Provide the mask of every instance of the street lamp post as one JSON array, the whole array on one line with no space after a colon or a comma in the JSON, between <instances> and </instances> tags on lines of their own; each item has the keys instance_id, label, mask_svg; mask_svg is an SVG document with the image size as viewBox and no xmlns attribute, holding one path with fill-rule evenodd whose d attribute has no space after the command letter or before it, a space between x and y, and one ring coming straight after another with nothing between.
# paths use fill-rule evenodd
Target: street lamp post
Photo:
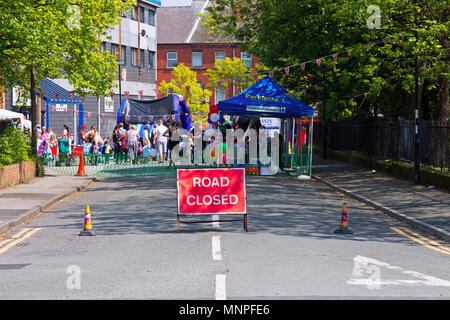
<instances>
[{"instance_id":1,"label":"street lamp post","mask_svg":"<svg viewBox=\"0 0 450 320\"><path fill-rule=\"evenodd\" d=\"M243 74L245 74L246 80L246 89L249 87L248 82L250 74L250 73L251 72L247 71Z\"/></svg>"},{"instance_id":2,"label":"street lamp post","mask_svg":"<svg viewBox=\"0 0 450 320\"><path fill-rule=\"evenodd\" d=\"M121 91L121 66L124 65L124 60L122 59L118 59L116 60L118 65L119 71L119 75L118 73L119 79L119 107L120 109L120 104L122 100Z\"/></svg>"},{"instance_id":3,"label":"street lamp post","mask_svg":"<svg viewBox=\"0 0 450 320\"><path fill-rule=\"evenodd\" d=\"M326 81L324 73L322 78L323 84L323 159L327 159L327 142L328 144L327 137L328 132L327 127L326 106Z\"/></svg>"}]
</instances>

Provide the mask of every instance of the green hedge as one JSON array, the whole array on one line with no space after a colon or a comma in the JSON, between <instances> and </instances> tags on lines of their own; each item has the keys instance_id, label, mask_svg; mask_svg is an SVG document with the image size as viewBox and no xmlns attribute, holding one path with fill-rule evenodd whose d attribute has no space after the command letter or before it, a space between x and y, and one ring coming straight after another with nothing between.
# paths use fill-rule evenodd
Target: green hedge
<instances>
[{"instance_id":1,"label":"green hedge","mask_svg":"<svg viewBox=\"0 0 450 320\"><path fill-rule=\"evenodd\" d=\"M24 134L22 130L12 127L7 127L0 135L0 168L6 165L32 160L30 156L31 147L30 146L30 137Z\"/></svg>"}]
</instances>

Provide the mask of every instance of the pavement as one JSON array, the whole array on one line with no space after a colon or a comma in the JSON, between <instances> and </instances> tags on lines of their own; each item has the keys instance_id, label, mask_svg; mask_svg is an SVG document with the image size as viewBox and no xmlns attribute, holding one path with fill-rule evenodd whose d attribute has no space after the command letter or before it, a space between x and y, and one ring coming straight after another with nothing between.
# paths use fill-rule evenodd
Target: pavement
<instances>
[{"instance_id":1,"label":"pavement","mask_svg":"<svg viewBox=\"0 0 450 320\"><path fill-rule=\"evenodd\" d=\"M446 241L450 241L450 193L446 191L419 185L415 185L411 182L377 171L354 165L333 160L325 160L317 157L313 159L312 177L330 187L335 191L342 193L377 209L392 217L408 224L415 228ZM348 212L350 217L352 213Z\"/></svg>"},{"instance_id":2,"label":"pavement","mask_svg":"<svg viewBox=\"0 0 450 320\"><path fill-rule=\"evenodd\" d=\"M42 212L61 200L62 200L75 193L83 190L91 184L94 178L90 177L64 176L47 176L43 177L38 177L33 179L27 183L20 184L9 188L0 189L0 236L10 230L14 227L24 223L35 217L39 216Z\"/></svg>"}]
</instances>

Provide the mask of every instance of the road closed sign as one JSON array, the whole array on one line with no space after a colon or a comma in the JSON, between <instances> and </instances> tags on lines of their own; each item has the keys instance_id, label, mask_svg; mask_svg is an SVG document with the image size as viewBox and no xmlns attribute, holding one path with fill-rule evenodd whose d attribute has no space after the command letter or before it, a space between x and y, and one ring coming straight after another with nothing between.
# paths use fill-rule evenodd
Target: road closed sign
<instances>
[{"instance_id":1,"label":"road closed sign","mask_svg":"<svg viewBox=\"0 0 450 320\"><path fill-rule=\"evenodd\" d=\"M246 208L245 169L241 168L232 168L228 169L177 169L178 209L178 215L189 214L193 215L210 214L246 214Z\"/></svg>"}]
</instances>

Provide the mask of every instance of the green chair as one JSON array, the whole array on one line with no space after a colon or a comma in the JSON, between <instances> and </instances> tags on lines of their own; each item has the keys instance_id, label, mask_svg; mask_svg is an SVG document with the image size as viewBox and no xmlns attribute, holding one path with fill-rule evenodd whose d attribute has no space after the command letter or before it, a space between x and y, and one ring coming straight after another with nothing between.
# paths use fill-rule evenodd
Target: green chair
<instances>
[{"instance_id":1,"label":"green chair","mask_svg":"<svg viewBox=\"0 0 450 320\"><path fill-rule=\"evenodd\" d=\"M68 139L59 139L58 142L59 153L58 158L56 162L56 166L61 166L64 162L66 166L70 166L71 162L71 158L69 154L70 149L69 148L69 143Z\"/></svg>"}]
</instances>

